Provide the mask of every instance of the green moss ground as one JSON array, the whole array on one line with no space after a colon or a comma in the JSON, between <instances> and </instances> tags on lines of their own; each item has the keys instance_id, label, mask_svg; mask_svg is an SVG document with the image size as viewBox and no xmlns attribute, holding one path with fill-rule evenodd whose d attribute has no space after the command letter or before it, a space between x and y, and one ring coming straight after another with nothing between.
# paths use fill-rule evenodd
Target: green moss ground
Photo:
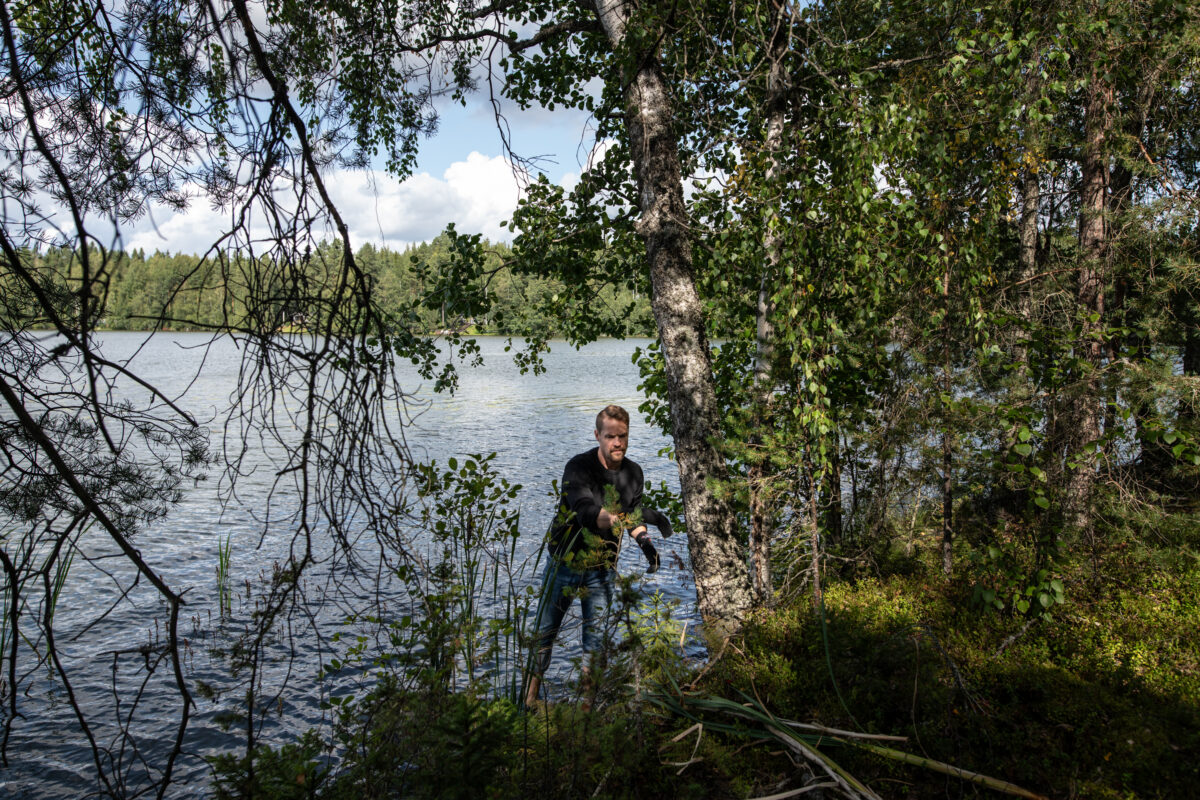
<instances>
[{"instance_id":1,"label":"green moss ground","mask_svg":"<svg viewBox=\"0 0 1200 800\"><path fill-rule=\"evenodd\" d=\"M1114 537L1097 557L1074 566L1066 575L1068 602L1040 621L971 607L965 581L946 580L919 559L894 573L830 583L825 592L826 635L822 634L819 613L806 603L760 615L747 629L744 644L709 672L705 686L710 692L755 691L767 707L781 716L839 727L908 736L903 749L1016 783L1037 793L1066 798L1177 798L1193 795L1200 773L1200 647L1200 565L1185 530L1154 537L1153 547L1131 537ZM890 796L934 797L959 796L959 781L845 749L842 762L854 773ZM991 794L971 787L964 796ZM824 656L827 641L832 674Z\"/></svg>"}]
</instances>

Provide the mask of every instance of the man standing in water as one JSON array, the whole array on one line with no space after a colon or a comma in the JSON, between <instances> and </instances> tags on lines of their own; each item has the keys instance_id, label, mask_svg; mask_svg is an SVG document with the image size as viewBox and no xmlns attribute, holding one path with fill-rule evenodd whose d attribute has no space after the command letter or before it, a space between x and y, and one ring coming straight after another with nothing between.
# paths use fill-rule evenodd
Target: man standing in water
<instances>
[{"instance_id":1,"label":"man standing in water","mask_svg":"<svg viewBox=\"0 0 1200 800\"><path fill-rule=\"evenodd\" d=\"M538 697L541 680L550 663L553 644L573 597L580 597L583 627L584 676L589 676L590 660L602 647L606 637L606 612L612 600L612 586L622 529L626 528L648 559L648 573L658 569L658 557L645 523L655 524L666 537L672 532L664 514L641 506L644 481L642 468L625 456L628 446L629 415L623 408L610 404L597 415L594 435L599 446L571 458L563 472L559 508L548 538L548 557L535 625L535 641L525 701L530 707Z\"/></svg>"}]
</instances>

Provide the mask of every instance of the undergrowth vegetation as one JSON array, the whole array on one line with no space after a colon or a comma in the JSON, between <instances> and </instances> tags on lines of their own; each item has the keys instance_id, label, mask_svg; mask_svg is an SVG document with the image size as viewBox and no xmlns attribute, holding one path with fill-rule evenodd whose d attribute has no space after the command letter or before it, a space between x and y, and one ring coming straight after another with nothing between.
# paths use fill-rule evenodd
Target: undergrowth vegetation
<instances>
[{"instance_id":1,"label":"undergrowth vegetation","mask_svg":"<svg viewBox=\"0 0 1200 800\"><path fill-rule=\"evenodd\" d=\"M492 679L459 685L429 670L385 671L370 692L340 705L334 725L281 748L259 747L253 769L232 756L216 761L218 797L418 798L769 797L823 784L827 796L847 796L815 762L797 756L796 744L770 728L790 719L820 727L794 733L880 797L1003 797L979 781L937 770L940 764L987 776L1038 797L1119 799L1187 797L1200 777L1200 658L1195 635L1200 619L1200 528L1189 514L1142 508L1137 517L1108 516L1101 547L1058 565L1066 600L1037 615L971 602L977 574L944 578L936 534L894 542L888 558L843 560L839 572L830 567L820 605L807 593L756 614L739 637L719 648L703 664L686 663L679 649L679 627L658 597L640 597L627 581L620 604L624 636L611 653L591 711L579 702L582 686L573 682L549 703L525 710L514 702L517 692ZM908 753L912 764L870 750L849 732L902 738L876 750Z\"/></svg>"},{"instance_id":2,"label":"undergrowth vegetation","mask_svg":"<svg viewBox=\"0 0 1200 800\"><path fill-rule=\"evenodd\" d=\"M704 685L711 692L751 691L779 716L908 737L907 750L1005 779L1050 797L1165 798L1188 796L1200 776L1194 755L1200 748L1200 674L1197 641L1200 526L1189 516L1162 513L1156 519L1112 520L1103 546L1085 558L1060 564L1069 600L1041 617L970 605L971 575L947 582L940 573L935 547L914 549L908 559L828 583L823 612L801 604L763 614L748 627L744 640L711 670ZM959 782L849 750L844 765L887 796L959 796Z\"/></svg>"}]
</instances>

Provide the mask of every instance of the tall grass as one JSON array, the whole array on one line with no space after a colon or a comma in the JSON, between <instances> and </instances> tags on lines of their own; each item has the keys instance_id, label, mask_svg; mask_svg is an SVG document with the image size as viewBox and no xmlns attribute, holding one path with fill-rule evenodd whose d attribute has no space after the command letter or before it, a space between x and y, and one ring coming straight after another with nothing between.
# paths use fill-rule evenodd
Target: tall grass
<instances>
[{"instance_id":1,"label":"tall grass","mask_svg":"<svg viewBox=\"0 0 1200 800\"><path fill-rule=\"evenodd\" d=\"M232 545L232 534L227 534L218 544L216 575L220 618L226 618L232 614L232 598L230 569Z\"/></svg>"},{"instance_id":2,"label":"tall grass","mask_svg":"<svg viewBox=\"0 0 1200 800\"><path fill-rule=\"evenodd\" d=\"M12 585L15 575L9 573L8 567L9 563L6 558L4 563L6 573L3 580L0 584L0 666L2 666L9 650L9 624L10 608L12 600L12 592L16 590ZM0 669L0 698L5 697L5 674ZM5 537L0 537L0 543L4 542Z\"/></svg>"},{"instance_id":3,"label":"tall grass","mask_svg":"<svg viewBox=\"0 0 1200 800\"><path fill-rule=\"evenodd\" d=\"M514 588L524 583L527 564L517 559L516 544L520 534L520 511L514 504L521 486L510 484L494 471L491 455L470 455L461 460L450 458L444 470L433 464L420 468L419 511L420 527L432 534L432 545L440 550L420 586L411 588L423 598L424 607L441 623L421 629L421 635L439 640L414 643L418 650L445 654L446 686L514 700L519 695L522 676L521 652L531 595L519 593ZM482 609L485 603L497 612L488 620Z\"/></svg>"},{"instance_id":4,"label":"tall grass","mask_svg":"<svg viewBox=\"0 0 1200 800\"><path fill-rule=\"evenodd\" d=\"M54 575L51 585L51 591L47 601L46 618L48 623L52 621L58 605L62 590L66 583L74 558L75 550L68 546L65 557L59 557L54 566Z\"/></svg>"}]
</instances>

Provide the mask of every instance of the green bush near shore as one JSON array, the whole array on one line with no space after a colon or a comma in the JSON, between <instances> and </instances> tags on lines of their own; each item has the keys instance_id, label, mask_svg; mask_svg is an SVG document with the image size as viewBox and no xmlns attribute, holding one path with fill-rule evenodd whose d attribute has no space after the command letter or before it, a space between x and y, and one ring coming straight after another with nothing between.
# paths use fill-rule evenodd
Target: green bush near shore
<instances>
[{"instance_id":1,"label":"green bush near shore","mask_svg":"<svg viewBox=\"0 0 1200 800\"><path fill-rule=\"evenodd\" d=\"M584 710L577 694L526 711L484 692L451 692L442 687L403 686L390 678L344 711L333 735L259 755L254 783L246 783L245 763L231 759L218 766L219 796L355 798L395 797L580 798L758 798L794 790L824 779L750 721L698 709L690 719L664 709L663 699L725 698L765 709L777 717L846 730L907 737L889 747L1006 781L1038 795L1059 798L1178 798L1192 794L1200 775L1200 660L1196 632L1200 627L1200 529L1187 513L1157 514L1147 535L1129 524L1111 525L1088 555L1059 564L1068 600L1041 618L972 605L971 574L943 578L937 548L912 547L871 571L862 567L827 577L822 610L807 592L754 616L739 638L704 665L684 665L658 635L624 646L593 710ZM920 767L903 764L824 738L818 747L882 797L1000 797L995 791Z\"/></svg>"}]
</instances>

